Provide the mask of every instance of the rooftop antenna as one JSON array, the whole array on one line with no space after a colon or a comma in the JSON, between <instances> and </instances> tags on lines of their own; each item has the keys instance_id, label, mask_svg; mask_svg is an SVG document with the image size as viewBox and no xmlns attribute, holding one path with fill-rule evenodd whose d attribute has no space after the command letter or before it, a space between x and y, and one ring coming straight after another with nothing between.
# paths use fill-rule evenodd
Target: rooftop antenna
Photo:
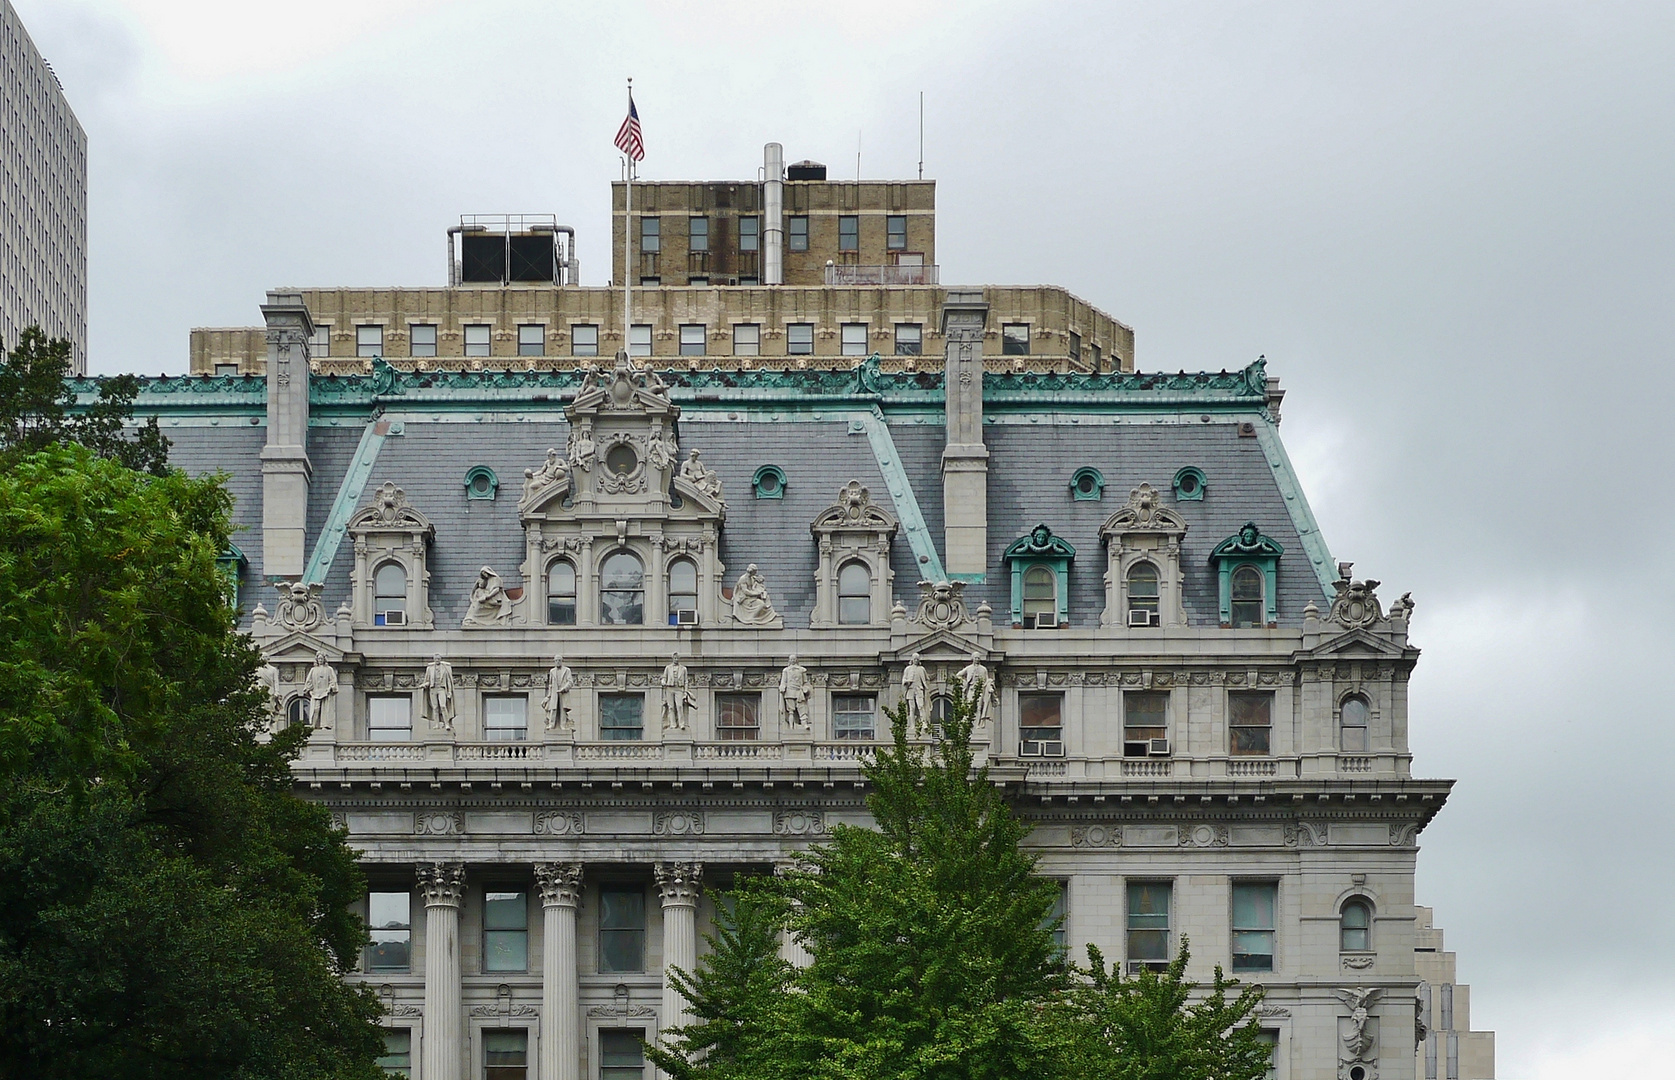
<instances>
[{"instance_id":1,"label":"rooftop antenna","mask_svg":"<svg viewBox=\"0 0 1675 1080\"><path fill-rule=\"evenodd\" d=\"M919 96L919 148L918 179L923 181L924 124L924 93L921 89Z\"/></svg>"},{"instance_id":2,"label":"rooftop antenna","mask_svg":"<svg viewBox=\"0 0 1675 1080\"><path fill-rule=\"evenodd\" d=\"M857 171L856 175L857 183L859 184L861 177L861 132L858 128L857 137Z\"/></svg>"}]
</instances>

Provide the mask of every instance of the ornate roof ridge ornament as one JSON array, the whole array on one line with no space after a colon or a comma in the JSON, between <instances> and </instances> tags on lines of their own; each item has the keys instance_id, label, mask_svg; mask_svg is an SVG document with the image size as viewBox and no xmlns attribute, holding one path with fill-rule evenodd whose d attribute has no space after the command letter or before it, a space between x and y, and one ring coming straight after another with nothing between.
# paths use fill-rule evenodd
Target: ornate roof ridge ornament
<instances>
[{"instance_id":1,"label":"ornate roof ridge ornament","mask_svg":"<svg viewBox=\"0 0 1675 1080\"><path fill-rule=\"evenodd\" d=\"M1101 528L1101 535L1106 537L1130 533L1150 533L1183 535L1188 527L1180 513L1162 504L1162 494L1148 483L1142 483L1130 490L1128 502L1109 517Z\"/></svg>"}]
</instances>

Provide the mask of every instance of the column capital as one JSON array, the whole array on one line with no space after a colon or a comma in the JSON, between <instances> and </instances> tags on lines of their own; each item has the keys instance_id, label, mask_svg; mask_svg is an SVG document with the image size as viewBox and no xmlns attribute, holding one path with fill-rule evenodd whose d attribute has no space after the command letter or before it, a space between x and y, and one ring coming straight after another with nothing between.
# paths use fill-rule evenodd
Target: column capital
<instances>
[{"instance_id":1,"label":"column capital","mask_svg":"<svg viewBox=\"0 0 1675 1080\"><path fill-rule=\"evenodd\" d=\"M659 862L654 864L654 876L663 906L695 906L701 889L702 862Z\"/></svg>"},{"instance_id":2,"label":"column capital","mask_svg":"<svg viewBox=\"0 0 1675 1080\"><path fill-rule=\"evenodd\" d=\"M554 863L535 863L534 874L543 906L577 907L580 897L583 868L581 863Z\"/></svg>"},{"instance_id":3,"label":"column capital","mask_svg":"<svg viewBox=\"0 0 1675 1080\"><path fill-rule=\"evenodd\" d=\"M451 863L438 862L419 865L416 870L417 883L424 894L426 907L442 907L459 908L462 902L465 889L465 869L463 863Z\"/></svg>"}]
</instances>

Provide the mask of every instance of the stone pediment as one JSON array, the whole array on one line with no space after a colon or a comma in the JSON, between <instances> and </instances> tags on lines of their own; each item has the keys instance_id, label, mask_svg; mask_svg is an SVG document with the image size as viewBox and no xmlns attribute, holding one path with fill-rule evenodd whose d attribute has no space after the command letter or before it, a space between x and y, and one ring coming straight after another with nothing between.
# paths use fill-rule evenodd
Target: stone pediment
<instances>
[{"instance_id":1,"label":"stone pediment","mask_svg":"<svg viewBox=\"0 0 1675 1080\"><path fill-rule=\"evenodd\" d=\"M1386 637L1362 628L1357 628L1344 631L1326 638L1313 647L1299 651L1296 655L1299 659L1337 658L1358 656L1399 657L1417 650L1410 650Z\"/></svg>"},{"instance_id":2,"label":"stone pediment","mask_svg":"<svg viewBox=\"0 0 1675 1080\"><path fill-rule=\"evenodd\" d=\"M1000 662L1003 657L974 639L947 629L942 629L909 640L902 645L880 655L884 663L897 662L905 663L911 655L918 652L923 662L968 662L973 652L978 653L984 662L992 665Z\"/></svg>"},{"instance_id":3,"label":"stone pediment","mask_svg":"<svg viewBox=\"0 0 1675 1080\"><path fill-rule=\"evenodd\" d=\"M811 531L817 533L843 531L869 531L894 533L899 525L895 516L871 500L869 489L856 480L851 480L839 492L837 501L819 514L811 525Z\"/></svg>"},{"instance_id":4,"label":"stone pediment","mask_svg":"<svg viewBox=\"0 0 1675 1080\"><path fill-rule=\"evenodd\" d=\"M432 536L434 531L429 519L408 503L404 491L392 482L386 481L373 495L369 503L355 512L349 520L347 527L349 534L394 532Z\"/></svg>"},{"instance_id":5,"label":"stone pediment","mask_svg":"<svg viewBox=\"0 0 1675 1080\"><path fill-rule=\"evenodd\" d=\"M328 663L335 665L343 663L348 654L334 643L305 632L291 632L273 641L263 644L261 652L272 663L312 663L317 652L324 653Z\"/></svg>"},{"instance_id":6,"label":"stone pediment","mask_svg":"<svg viewBox=\"0 0 1675 1080\"><path fill-rule=\"evenodd\" d=\"M591 366L585 369L582 382L566 412L574 422L575 417L631 414L671 418L679 416L680 408L671 402L667 386L656 372L648 368L635 367L624 354L619 352L613 367L606 372Z\"/></svg>"},{"instance_id":7,"label":"stone pediment","mask_svg":"<svg viewBox=\"0 0 1675 1080\"><path fill-rule=\"evenodd\" d=\"M1149 484L1143 483L1130 491L1129 502L1110 516L1100 530L1102 537L1108 538L1133 533L1153 533L1183 536L1188 527L1179 513L1162 504L1160 493Z\"/></svg>"}]
</instances>

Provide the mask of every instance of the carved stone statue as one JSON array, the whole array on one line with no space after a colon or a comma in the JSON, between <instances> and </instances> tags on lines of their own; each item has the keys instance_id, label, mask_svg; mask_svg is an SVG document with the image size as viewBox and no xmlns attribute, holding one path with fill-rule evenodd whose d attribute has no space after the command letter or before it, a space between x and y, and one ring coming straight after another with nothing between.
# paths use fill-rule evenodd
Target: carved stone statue
<instances>
[{"instance_id":1,"label":"carved stone statue","mask_svg":"<svg viewBox=\"0 0 1675 1080\"><path fill-rule=\"evenodd\" d=\"M660 681L662 689L662 723L664 730L688 731L690 711L696 706L696 699L690 690L687 669L680 661L679 653L671 654L671 661L663 670Z\"/></svg>"},{"instance_id":2,"label":"carved stone statue","mask_svg":"<svg viewBox=\"0 0 1675 1080\"><path fill-rule=\"evenodd\" d=\"M799 663L797 654L791 653L787 665L782 671L779 683L779 689L787 718L793 728L810 728L809 705L811 687L807 669Z\"/></svg>"},{"instance_id":3,"label":"carved stone statue","mask_svg":"<svg viewBox=\"0 0 1675 1080\"><path fill-rule=\"evenodd\" d=\"M910 734L917 736L923 733L929 726L930 707L929 700L929 679L927 669L922 665L920 654L913 652L903 673L904 703Z\"/></svg>"},{"instance_id":4,"label":"carved stone statue","mask_svg":"<svg viewBox=\"0 0 1675 1080\"><path fill-rule=\"evenodd\" d=\"M975 651L970 654L970 663L957 673L968 704L974 709L973 725L978 726L988 723L992 719L994 695L993 683L987 668L981 661L981 654Z\"/></svg>"},{"instance_id":5,"label":"carved stone statue","mask_svg":"<svg viewBox=\"0 0 1675 1080\"><path fill-rule=\"evenodd\" d=\"M672 434L666 442L660 429L654 428L651 433L647 445L647 458L653 467L666 471L674 464L676 451Z\"/></svg>"},{"instance_id":6,"label":"carved stone statue","mask_svg":"<svg viewBox=\"0 0 1675 1080\"><path fill-rule=\"evenodd\" d=\"M1341 1035L1344 1061L1365 1061L1376 1040L1371 1028L1370 1008L1383 993L1382 988L1337 989L1336 993L1350 1009L1348 1031Z\"/></svg>"},{"instance_id":7,"label":"carved stone statue","mask_svg":"<svg viewBox=\"0 0 1675 1080\"><path fill-rule=\"evenodd\" d=\"M476 582L471 591L467 613L462 625L471 626L503 625L509 622L514 609L513 602L502 585L499 577L489 566L483 566L480 571Z\"/></svg>"},{"instance_id":8,"label":"carved stone statue","mask_svg":"<svg viewBox=\"0 0 1675 1080\"><path fill-rule=\"evenodd\" d=\"M548 672L547 688L543 698L546 731L573 731L573 721L566 703L566 696L577 686L573 671L564 663L562 655L555 655L554 665Z\"/></svg>"},{"instance_id":9,"label":"carved stone statue","mask_svg":"<svg viewBox=\"0 0 1675 1080\"><path fill-rule=\"evenodd\" d=\"M1328 618L1350 629L1355 629L1370 626L1383 618L1383 613L1375 592L1380 582L1376 580L1352 581L1350 575L1353 563L1339 562L1339 578L1334 582L1335 594Z\"/></svg>"},{"instance_id":10,"label":"carved stone statue","mask_svg":"<svg viewBox=\"0 0 1675 1080\"><path fill-rule=\"evenodd\" d=\"M717 500L722 500L722 487L718 474L704 466L699 459L700 452L695 449L689 451L688 457L680 466L680 477L706 493Z\"/></svg>"},{"instance_id":11,"label":"carved stone statue","mask_svg":"<svg viewBox=\"0 0 1675 1080\"><path fill-rule=\"evenodd\" d=\"M267 692L268 699L266 704L269 726L276 730L283 718L283 700L280 687L280 673L277 667L265 658L263 663L255 671L257 685Z\"/></svg>"},{"instance_id":12,"label":"carved stone statue","mask_svg":"<svg viewBox=\"0 0 1675 1080\"><path fill-rule=\"evenodd\" d=\"M325 619L321 596L323 583L286 582L282 581L274 584L279 594L273 618L277 622L289 629L307 631L319 627Z\"/></svg>"},{"instance_id":13,"label":"carved stone statue","mask_svg":"<svg viewBox=\"0 0 1675 1080\"><path fill-rule=\"evenodd\" d=\"M425 690L424 703L427 717L434 730L453 731L453 723L456 713L454 676L451 665L438 654L434 654L424 673L423 686Z\"/></svg>"},{"instance_id":14,"label":"carved stone statue","mask_svg":"<svg viewBox=\"0 0 1675 1080\"><path fill-rule=\"evenodd\" d=\"M733 615L736 621L749 625L769 625L776 620L777 614L772 605L768 590L756 564L751 563L738 580L733 591Z\"/></svg>"},{"instance_id":15,"label":"carved stone statue","mask_svg":"<svg viewBox=\"0 0 1675 1080\"><path fill-rule=\"evenodd\" d=\"M568 457L570 466L590 471L594 463L596 448L589 423L584 422L571 428L570 432Z\"/></svg>"},{"instance_id":16,"label":"carved stone statue","mask_svg":"<svg viewBox=\"0 0 1675 1080\"><path fill-rule=\"evenodd\" d=\"M309 702L309 720L311 727L320 730L330 730L333 725L333 698L338 692L337 672L327 663L324 651L318 651L306 679L306 686Z\"/></svg>"},{"instance_id":17,"label":"carved stone statue","mask_svg":"<svg viewBox=\"0 0 1675 1080\"><path fill-rule=\"evenodd\" d=\"M545 462L536 469L526 469L522 501L527 504L533 497L553 484L568 477L568 469L557 448L549 448Z\"/></svg>"}]
</instances>

